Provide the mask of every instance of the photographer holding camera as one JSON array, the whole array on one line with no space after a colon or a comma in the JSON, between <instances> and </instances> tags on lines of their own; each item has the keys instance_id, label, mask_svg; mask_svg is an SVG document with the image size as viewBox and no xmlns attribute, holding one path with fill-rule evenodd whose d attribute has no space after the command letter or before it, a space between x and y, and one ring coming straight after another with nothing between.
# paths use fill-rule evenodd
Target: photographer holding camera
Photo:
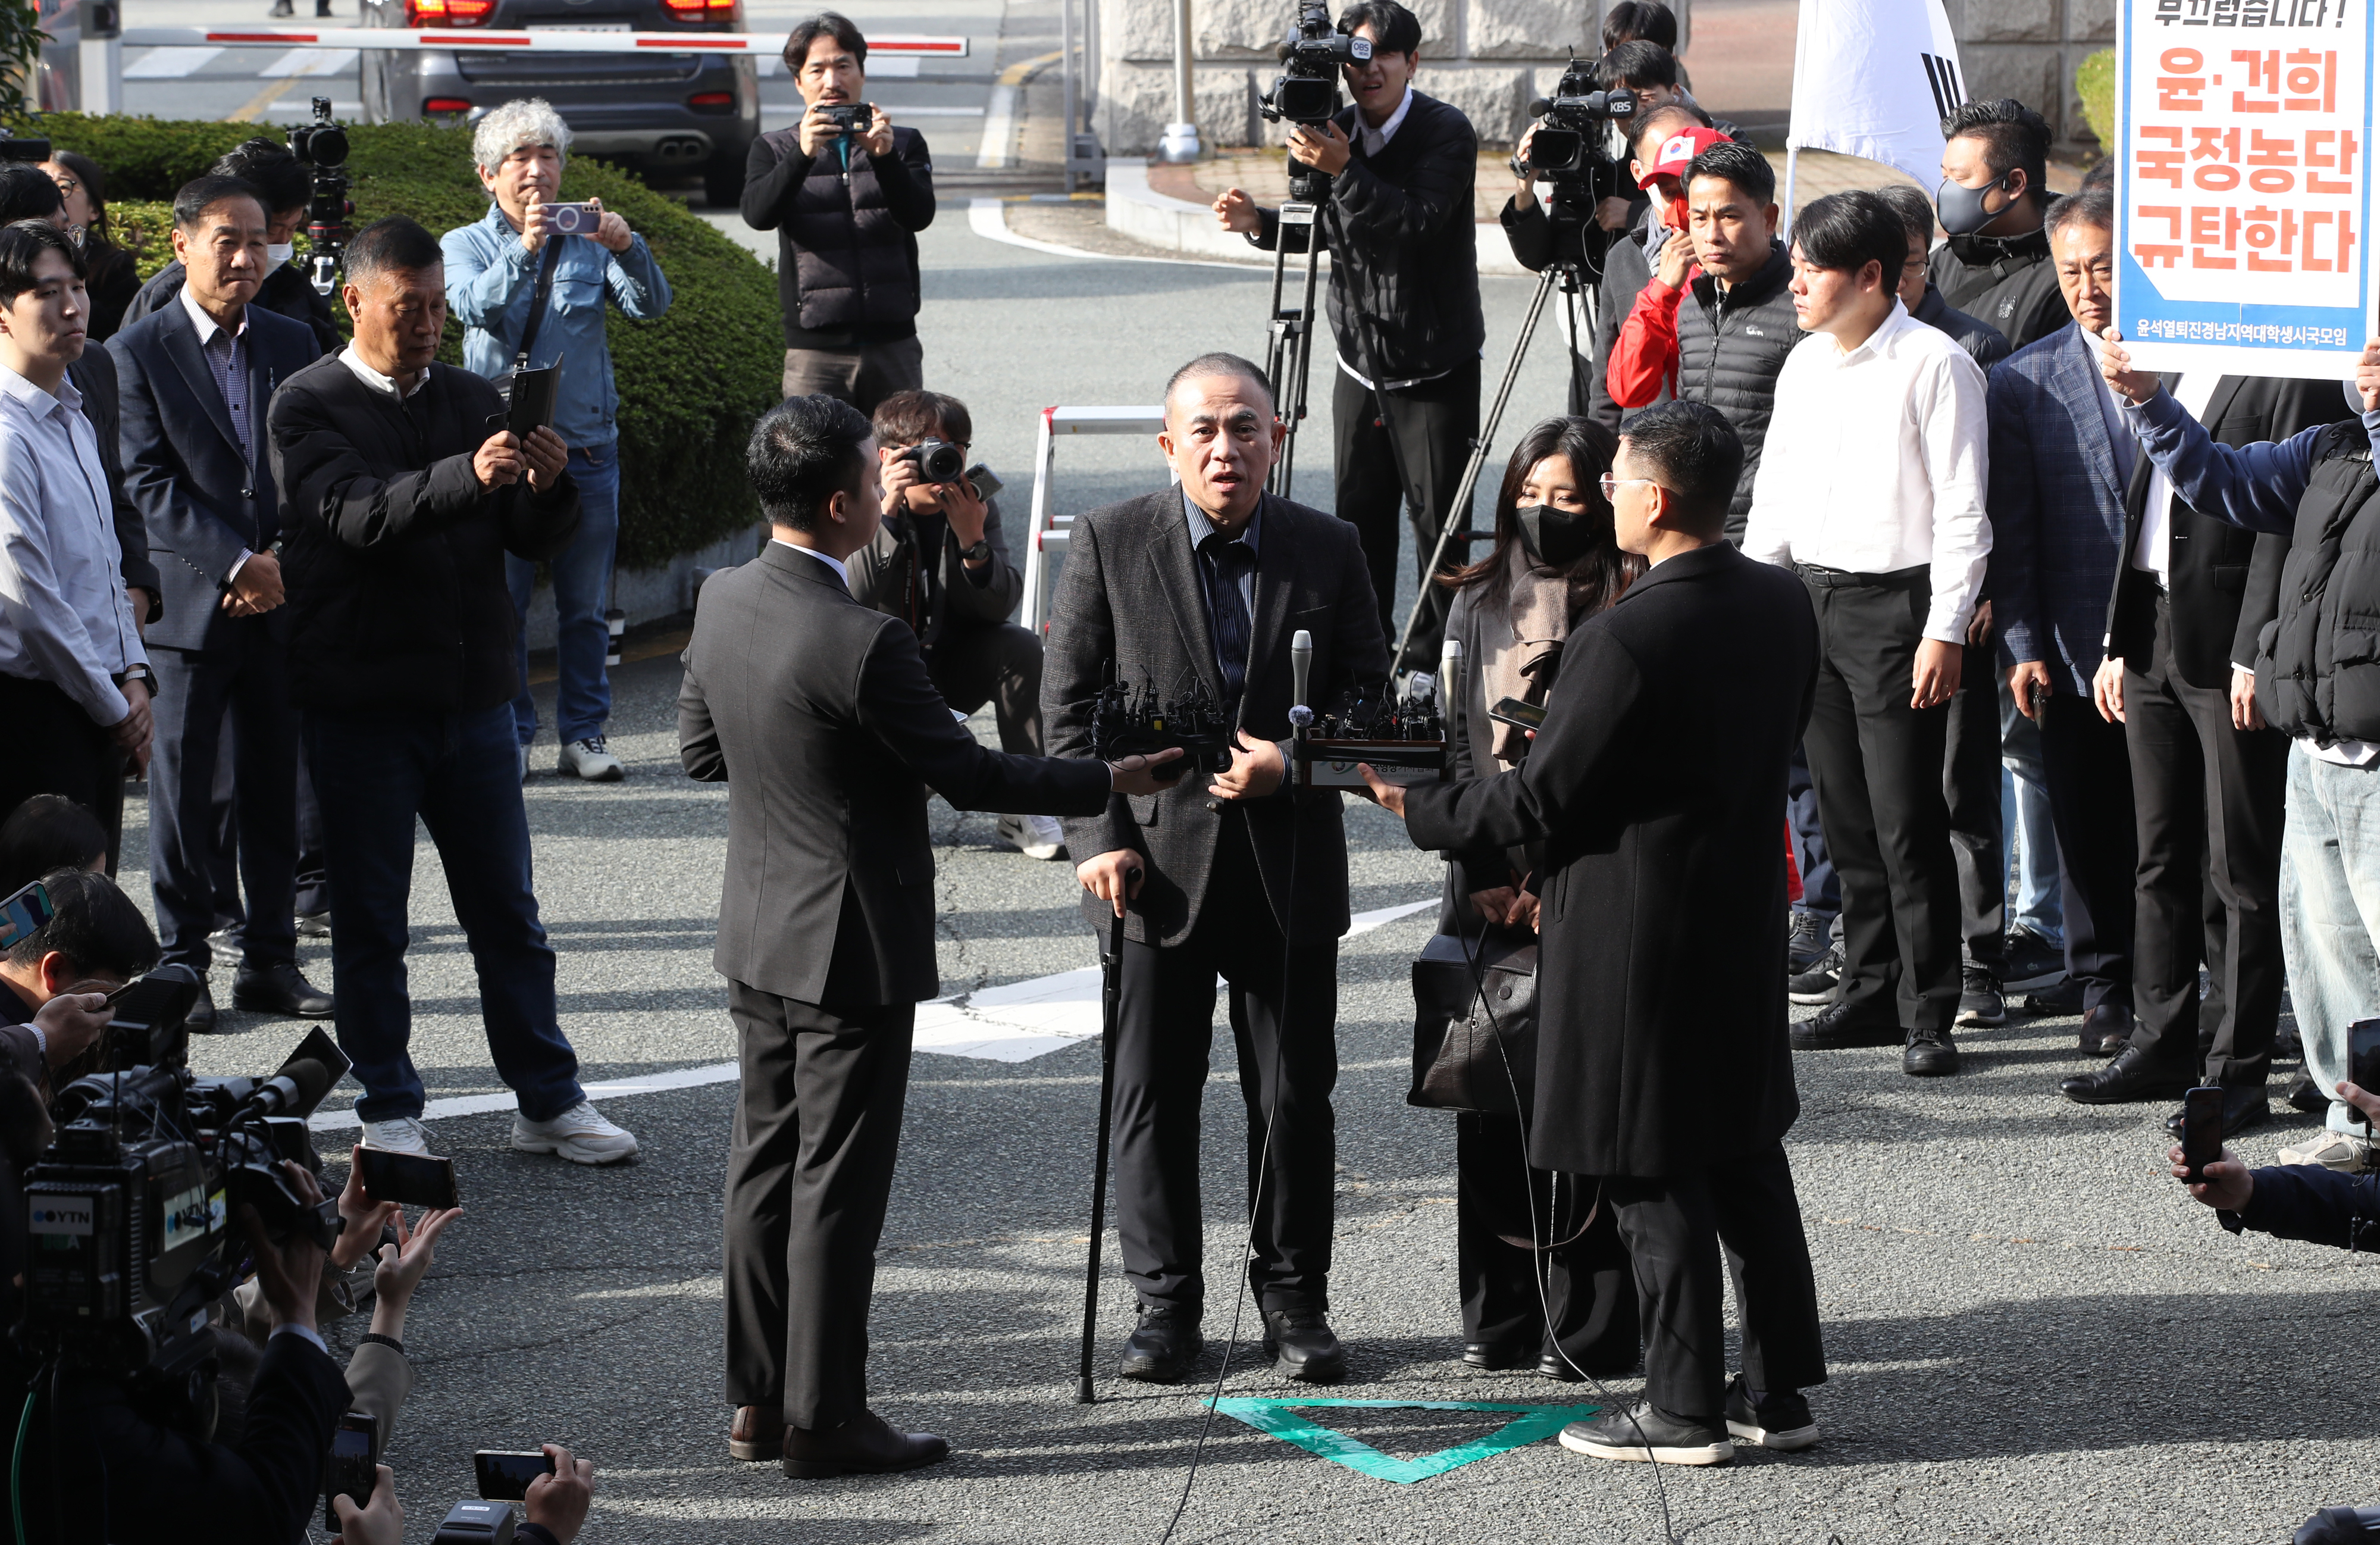
<instances>
[{"instance_id":1,"label":"photographer holding camera","mask_svg":"<svg viewBox=\"0 0 2380 1545\"><path fill-rule=\"evenodd\" d=\"M105 875L85 870L66 869L42 877L53 911L49 922L17 941L0 959L0 984L21 1008L24 1021L0 1028L0 1064L23 1074L46 1099L67 1070L94 1043L109 1015L95 1008L90 1025L71 1011L91 994L111 992L149 969L158 960L159 943L139 909ZM50 1006L67 999L66 1007L52 1016ZM0 1018L7 1018L6 999L0 999Z\"/></svg>"},{"instance_id":2,"label":"photographer holding camera","mask_svg":"<svg viewBox=\"0 0 2380 1545\"><path fill-rule=\"evenodd\" d=\"M1420 562L1426 565L1446 520L1470 518L1450 507L1479 424L1480 350L1485 341L1472 209L1478 135L1461 110L1412 89L1423 32L1415 15L1395 0L1359 0L1340 15L1338 32L1370 43L1369 57L1349 59L1342 71L1354 104L1328 117L1297 122L1288 138L1290 158L1330 179L1319 227L1332 252L1327 310L1338 345L1339 371L1333 392L1335 514L1357 528L1386 633L1394 639L1399 511L1409 511ZM1212 205L1220 225L1269 251L1281 239L1278 216L1233 187ZM1423 575L1424 617L1399 668L1434 670L1450 592ZM1441 573L1467 563L1468 543L1453 540L1445 547Z\"/></svg>"},{"instance_id":3,"label":"photographer holding camera","mask_svg":"<svg viewBox=\"0 0 2380 1545\"><path fill-rule=\"evenodd\" d=\"M831 395L870 415L892 393L922 387L922 352L914 322L921 302L917 234L933 222L935 207L929 151L917 130L894 128L880 107L865 101L867 41L852 20L830 10L798 23L790 32L783 58L807 105L796 127L760 135L750 150L740 212L754 229L779 231L778 268L785 344L783 395Z\"/></svg>"},{"instance_id":4,"label":"photographer holding camera","mask_svg":"<svg viewBox=\"0 0 2380 1545\"><path fill-rule=\"evenodd\" d=\"M607 748L604 732L610 711L608 604L618 532L617 397L606 330L609 310L633 321L650 321L667 312L672 287L641 236L594 200L581 205L555 204L570 141L570 128L547 103L533 98L507 103L480 120L474 132L473 155L492 207L480 221L448 232L443 238L451 312L464 324L465 368L495 381L516 367L540 368L568 361L555 398L552 427L569 448L569 469L581 503L577 531L550 561L557 615L557 773L593 782L619 782L625 769ZM504 571L517 614L516 659L523 683L513 702L524 779L538 723L528 678L526 625L539 565L509 554Z\"/></svg>"},{"instance_id":5,"label":"photographer holding camera","mask_svg":"<svg viewBox=\"0 0 2380 1545\"><path fill-rule=\"evenodd\" d=\"M884 519L872 541L854 554L848 564L850 590L859 603L904 619L917 636L933 684L953 711L967 714L992 701L1003 751L1012 755L1042 755L1040 704L1042 645L1036 632L1008 621L1022 595L1023 577L1011 562L996 499L981 494L970 476L960 474L972 441L972 418L958 398L937 393L904 390L886 399L872 418L885 497ZM1004 812L997 828L998 838L1035 859L1054 859L1063 855L1063 832L1054 816ZM947 469L928 467L929 454L949 462Z\"/></svg>"}]
</instances>

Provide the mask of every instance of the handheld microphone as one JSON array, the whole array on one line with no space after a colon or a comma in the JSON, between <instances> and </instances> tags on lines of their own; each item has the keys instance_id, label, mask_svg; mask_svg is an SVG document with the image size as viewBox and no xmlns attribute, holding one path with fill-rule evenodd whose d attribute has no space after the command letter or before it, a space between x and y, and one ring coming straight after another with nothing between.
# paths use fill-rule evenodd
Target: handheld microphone
<instances>
[{"instance_id":1,"label":"handheld microphone","mask_svg":"<svg viewBox=\"0 0 2380 1545\"><path fill-rule=\"evenodd\" d=\"M1293 635L1291 647L1293 705L1290 712L1291 724L1302 730L1311 726L1315 716L1308 703L1313 648L1312 635L1307 629L1297 629Z\"/></svg>"},{"instance_id":2,"label":"handheld microphone","mask_svg":"<svg viewBox=\"0 0 2380 1545\"><path fill-rule=\"evenodd\" d=\"M1439 683L1439 700L1442 712L1450 712L1458 688L1463 647L1459 639L1449 637L1442 641Z\"/></svg>"}]
</instances>

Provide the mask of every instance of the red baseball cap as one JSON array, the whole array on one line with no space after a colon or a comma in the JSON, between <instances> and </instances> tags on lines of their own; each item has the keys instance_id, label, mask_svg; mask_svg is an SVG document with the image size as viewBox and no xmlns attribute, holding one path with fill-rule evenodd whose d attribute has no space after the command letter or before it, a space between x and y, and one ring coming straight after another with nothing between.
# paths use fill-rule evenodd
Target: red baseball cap
<instances>
[{"instance_id":1,"label":"red baseball cap","mask_svg":"<svg viewBox=\"0 0 2380 1545\"><path fill-rule=\"evenodd\" d=\"M1651 163L1638 181L1639 188L1649 188L1656 176L1668 176L1682 178L1694 159L1704 151L1715 145L1730 142L1730 137L1715 129L1694 127L1670 135L1660 142Z\"/></svg>"}]
</instances>

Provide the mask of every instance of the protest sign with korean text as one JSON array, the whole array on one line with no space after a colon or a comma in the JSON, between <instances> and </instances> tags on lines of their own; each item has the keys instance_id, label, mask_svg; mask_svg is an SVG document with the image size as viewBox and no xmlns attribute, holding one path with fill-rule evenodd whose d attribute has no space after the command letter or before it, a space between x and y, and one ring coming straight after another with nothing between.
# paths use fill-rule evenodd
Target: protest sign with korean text
<instances>
[{"instance_id":1,"label":"protest sign with korean text","mask_svg":"<svg viewBox=\"0 0 2380 1545\"><path fill-rule=\"evenodd\" d=\"M2374 0L2119 0L2116 326L2143 369L2216 369L2233 374L2316 378L2348 375L2374 327L2369 159Z\"/></svg>"}]
</instances>

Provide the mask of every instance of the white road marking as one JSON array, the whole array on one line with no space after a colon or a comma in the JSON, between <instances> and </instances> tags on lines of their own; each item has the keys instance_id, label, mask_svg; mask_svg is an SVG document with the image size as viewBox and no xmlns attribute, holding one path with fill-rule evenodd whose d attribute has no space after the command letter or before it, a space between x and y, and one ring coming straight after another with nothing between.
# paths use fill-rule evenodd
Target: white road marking
<instances>
[{"instance_id":1,"label":"white road marking","mask_svg":"<svg viewBox=\"0 0 2380 1545\"><path fill-rule=\"evenodd\" d=\"M128 79L181 79L192 74L224 53L225 49L218 46L187 47L172 46L149 49L123 69L122 78Z\"/></svg>"},{"instance_id":2,"label":"white road marking","mask_svg":"<svg viewBox=\"0 0 2380 1545\"><path fill-rule=\"evenodd\" d=\"M1008 85L997 85L991 91L978 163L979 169L997 169L1007 166L1016 130L1016 115L1021 95L1020 88Z\"/></svg>"},{"instance_id":3,"label":"white road marking","mask_svg":"<svg viewBox=\"0 0 2380 1545\"><path fill-rule=\"evenodd\" d=\"M1101 1028L1101 972L1093 966L917 1005L915 1049L939 1054L1012 1063L1029 1060L1079 1040L1099 1039ZM736 1081L739 1065L726 1063L677 1069L583 1086L588 1099L598 1101ZM420 1117L423 1121L516 1110L516 1095L508 1091L429 1101ZM1354 915L1347 936L1354 937L1439 904L1436 896ZM316 1132L353 1129L362 1125L353 1108L316 1113L308 1124Z\"/></svg>"}]
</instances>

